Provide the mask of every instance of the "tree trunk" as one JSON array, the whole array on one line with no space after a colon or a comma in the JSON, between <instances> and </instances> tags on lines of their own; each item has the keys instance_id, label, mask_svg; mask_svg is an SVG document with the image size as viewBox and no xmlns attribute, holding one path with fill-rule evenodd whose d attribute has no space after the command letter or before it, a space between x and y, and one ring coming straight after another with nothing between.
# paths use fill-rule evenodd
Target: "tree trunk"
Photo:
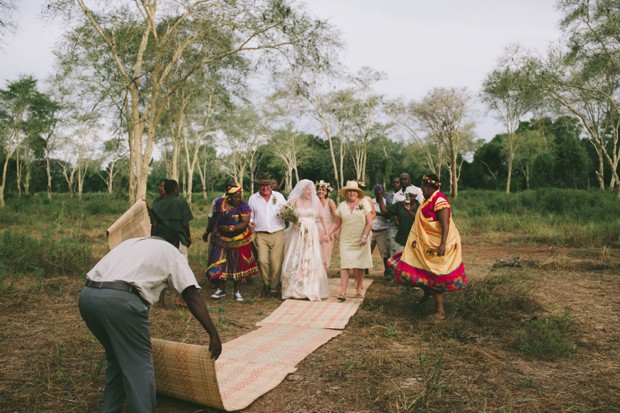
<instances>
[{"instance_id":1,"label":"tree trunk","mask_svg":"<svg viewBox=\"0 0 620 413\"><path fill-rule=\"evenodd\" d=\"M16 167L16 183L18 194L18 198L21 198L22 188L21 181L22 183L22 164L20 158L20 151L18 148L15 153Z\"/></svg>"},{"instance_id":2,"label":"tree trunk","mask_svg":"<svg viewBox=\"0 0 620 413\"><path fill-rule=\"evenodd\" d=\"M6 185L6 179L7 175L8 163L10 158L8 154L7 156L6 154L3 167L2 178L2 183L0 186L0 208L3 208L5 204L4 199L4 192Z\"/></svg>"},{"instance_id":3,"label":"tree trunk","mask_svg":"<svg viewBox=\"0 0 620 413\"><path fill-rule=\"evenodd\" d=\"M52 195L52 183L51 168L49 156L46 150L46 164L47 184L47 196L51 201Z\"/></svg>"},{"instance_id":4,"label":"tree trunk","mask_svg":"<svg viewBox=\"0 0 620 413\"><path fill-rule=\"evenodd\" d=\"M508 156L508 165L507 178L506 189L506 193L510 193L511 181L512 172L513 158L510 156Z\"/></svg>"}]
</instances>

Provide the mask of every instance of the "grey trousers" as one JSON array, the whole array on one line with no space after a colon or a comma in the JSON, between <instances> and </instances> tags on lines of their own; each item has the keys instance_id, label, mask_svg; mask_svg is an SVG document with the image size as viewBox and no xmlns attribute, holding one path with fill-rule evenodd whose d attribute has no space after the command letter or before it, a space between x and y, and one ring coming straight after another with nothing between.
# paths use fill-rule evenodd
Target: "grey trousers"
<instances>
[{"instance_id":1,"label":"grey trousers","mask_svg":"<svg viewBox=\"0 0 620 413\"><path fill-rule=\"evenodd\" d=\"M104 347L107 363L102 413L120 412L126 397L131 413L152 413L155 407L156 389L151 350L149 311L150 307L135 294L109 289L100 289L84 287L80 295L78 305L80 313L88 328Z\"/></svg>"}]
</instances>

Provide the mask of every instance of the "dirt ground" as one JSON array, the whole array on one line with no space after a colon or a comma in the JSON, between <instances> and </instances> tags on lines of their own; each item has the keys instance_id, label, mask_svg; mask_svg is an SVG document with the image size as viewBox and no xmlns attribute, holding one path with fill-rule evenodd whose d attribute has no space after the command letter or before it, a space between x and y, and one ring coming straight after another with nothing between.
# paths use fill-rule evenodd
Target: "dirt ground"
<instances>
[{"instance_id":1,"label":"dirt ground","mask_svg":"<svg viewBox=\"0 0 620 413\"><path fill-rule=\"evenodd\" d=\"M463 254L470 285L463 291L446 295L447 319L438 323L431 317L435 303L413 304L420 293L385 281L378 267L368 275L375 280L367 293L365 302L341 335L328 342L300 363L296 372L244 410L249 413L304 412L620 412L620 253L616 250L556 248L542 245L517 247L485 245L481 240L468 239ZM101 401L105 363L100 346L89 333L78 314L76 302L84 277L75 276L41 280L21 279L0 291L0 412L96 412ZM259 281L242 286L246 302L237 303L227 297L220 303L208 298L209 288L203 289L210 312L225 343L258 327L254 325L280 305L281 300L259 297ZM556 358L535 357L518 350L515 343L526 322L550 314L562 314L567 308L570 312L569 334L575 346L568 356ZM169 294L166 306L157 305L151 311L152 337L207 345L208 337L185 308L175 307ZM216 411L159 395L157 412L180 413ZM497 260L507 260L520 257L521 267L493 267ZM334 269L329 276L339 276ZM203 269L195 267L198 276Z\"/></svg>"}]
</instances>

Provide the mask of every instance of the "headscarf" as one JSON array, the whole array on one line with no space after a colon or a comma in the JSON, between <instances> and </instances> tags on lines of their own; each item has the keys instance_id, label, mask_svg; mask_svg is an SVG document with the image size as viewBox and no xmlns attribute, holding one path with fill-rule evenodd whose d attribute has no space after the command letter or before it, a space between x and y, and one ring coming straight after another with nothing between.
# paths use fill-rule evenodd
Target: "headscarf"
<instances>
[{"instance_id":1,"label":"headscarf","mask_svg":"<svg viewBox=\"0 0 620 413\"><path fill-rule=\"evenodd\" d=\"M226 192L226 196L228 197L240 191L242 191L242 186L240 185L235 184L235 185L227 187Z\"/></svg>"},{"instance_id":2,"label":"headscarf","mask_svg":"<svg viewBox=\"0 0 620 413\"><path fill-rule=\"evenodd\" d=\"M440 188L442 184L438 179L439 178L435 179L429 178L428 176L424 175L422 179L424 181L428 184L429 184L437 188ZM434 175L433 178L436 178Z\"/></svg>"}]
</instances>

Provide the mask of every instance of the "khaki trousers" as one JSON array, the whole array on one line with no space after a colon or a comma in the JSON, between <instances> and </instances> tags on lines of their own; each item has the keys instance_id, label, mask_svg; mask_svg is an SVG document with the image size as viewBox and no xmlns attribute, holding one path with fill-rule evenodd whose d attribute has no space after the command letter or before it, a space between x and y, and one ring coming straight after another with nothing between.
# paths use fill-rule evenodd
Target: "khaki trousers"
<instances>
[{"instance_id":1,"label":"khaki trousers","mask_svg":"<svg viewBox=\"0 0 620 413\"><path fill-rule=\"evenodd\" d=\"M281 273L285 250L284 233L284 229L273 233L259 232L255 233L255 247L258 255L257 260L259 270L261 274L264 286L269 288L271 293L275 293L279 291L281 287Z\"/></svg>"},{"instance_id":2,"label":"khaki trousers","mask_svg":"<svg viewBox=\"0 0 620 413\"><path fill-rule=\"evenodd\" d=\"M372 232L371 253L374 251L375 247L378 247L380 254L382 258L389 258L391 255L391 251L389 239L389 233L387 229L377 231L373 230Z\"/></svg>"}]
</instances>

